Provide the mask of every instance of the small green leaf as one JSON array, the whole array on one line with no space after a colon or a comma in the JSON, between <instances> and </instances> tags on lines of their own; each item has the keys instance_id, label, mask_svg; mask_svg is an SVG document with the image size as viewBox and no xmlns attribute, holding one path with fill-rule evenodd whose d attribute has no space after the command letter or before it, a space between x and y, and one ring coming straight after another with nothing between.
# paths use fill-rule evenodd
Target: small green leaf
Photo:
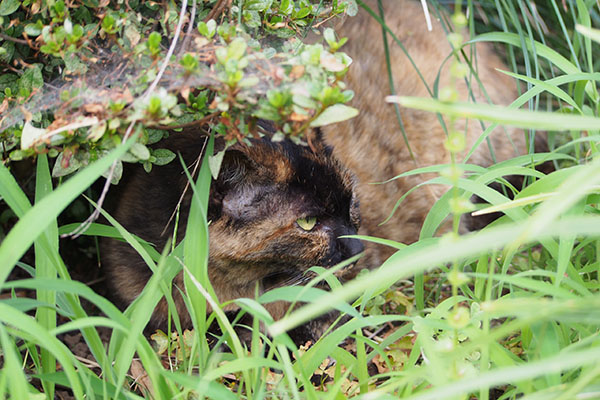
<instances>
[{"instance_id":1,"label":"small green leaf","mask_svg":"<svg viewBox=\"0 0 600 400\"><path fill-rule=\"evenodd\" d=\"M346 13L348 15L352 17L356 15L358 12L358 6L356 0L346 0L345 3L347 4Z\"/></svg>"},{"instance_id":2,"label":"small green leaf","mask_svg":"<svg viewBox=\"0 0 600 400\"><path fill-rule=\"evenodd\" d=\"M121 160L117 160L116 165L114 169L111 181L111 184L117 185L122 177L123 171L123 164ZM110 171L110 168L109 168L101 175L105 178L109 178L108 177Z\"/></svg>"},{"instance_id":3,"label":"small green leaf","mask_svg":"<svg viewBox=\"0 0 600 400\"><path fill-rule=\"evenodd\" d=\"M25 26L25 32L26 32L28 36L30 36L34 37L40 35L42 31L42 27L40 27L40 24L34 24L30 23ZM37 21L40 22L42 21Z\"/></svg>"},{"instance_id":4,"label":"small green leaf","mask_svg":"<svg viewBox=\"0 0 600 400\"><path fill-rule=\"evenodd\" d=\"M304 7L294 14L294 18L296 19L300 19L304 18L310 14L311 9L308 7Z\"/></svg>"},{"instance_id":5,"label":"small green leaf","mask_svg":"<svg viewBox=\"0 0 600 400\"><path fill-rule=\"evenodd\" d=\"M187 53L180 59L180 63L184 70L189 73L194 71L198 66L199 65L198 61L192 54L188 53Z\"/></svg>"},{"instance_id":6,"label":"small green leaf","mask_svg":"<svg viewBox=\"0 0 600 400\"><path fill-rule=\"evenodd\" d=\"M154 348L157 353L160 354L164 353L168 348L169 344L169 339L165 333L159 330L150 336L151 338L154 342Z\"/></svg>"},{"instance_id":7,"label":"small green leaf","mask_svg":"<svg viewBox=\"0 0 600 400\"><path fill-rule=\"evenodd\" d=\"M156 149L152 151L152 157L153 155L156 159L153 163L153 164L161 166L170 163L174 158L175 160L176 156L171 150L165 149Z\"/></svg>"},{"instance_id":8,"label":"small green leaf","mask_svg":"<svg viewBox=\"0 0 600 400\"><path fill-rule=\"evenodd\" d=\"M3 62L7 64L11 61L15 52L15 43L11 42L4 42L0 48L0 62Z\"/></svg>"},{"instance_id":9,"label":"small green leaf","mask_svg":"<svg viewBox=\"0 0 600 400\"><path fill-rule=\"evenodd\" d=\"M281 12L287 15L291 14L294 8L294 4L293 0L282 0L281 4L279 9L280 9Z\"/></svg>"},{"instance_id":10,"label":"small green leaf","mask_svg":"<svg viewBox=\"0 0 600 400\"><path fill-rule=\"evenodd\" d=\"M64 153L60 153L56 159L52 172L52 176L56 178L68 175L76 171L81 167L82 167L82 163L73 155L68 161L64 159Z\"/></svg>"},{"instance_id":11,"label":"small green leaf","mask_svg":"<svg viewBox=\"0 0 600 400\"><path fill-rule=\"evenodd\" d=\"M11 14L16 11L19 7L21 3L20 1L16 0L2 0L0 3L0 16L6 16Z\"/></svg>"},{"instance_id":12,"label":"small green leaf","mask_svg":"<svg viewBox=\"0 0 600 400\"><path fill-rule=\"evenodd\" d=\"M41 88L43 85L43 79L40 67L40 64L35 64L35 65L27 69L20 79L19 86L19 90L25 89L30 92L34 89Z\"/></svg>"},{"instance_id":13,"label":"small green leaf","mask_svg":"<svg viewBox=\"0 0 600 400\"><path fill-rule=\"evenodd\" d=\"M259 14L257 11L249 10L245 10L243 13L243 18L244 22L248 27L255 28L259 28L261 25L261 19Z\"/></svg>"},{"instance_id":14,"label":"small green leaf","mask_svg":"<svg viewBox=\"0 0 600 400\"><path fill-rule=\"evenodd\" d=\"M161 35L157 32L153 32L148 36L147 46L151 53L151 54L155 55L159 53L160 51L160 44L162 39Z\"/></svg>"},{"instance_id":15,"label":"small green leaf","mask_svg":"<svg viewBox=\"0 0 600 400\"><path fill-rule=\"evenodd\" d=\"M77 55L79 52L69 51L63 56L63 60L65 63L65 67L69 72L80 75L87 72L87 65L83 62L81 60Z\"/></svg>"},{"instance_id":16,"label":"small green leaf","mask_svg":"<svg viewBox=\"0 0 600 400\"><path fill-rule=\"evenodd\" d=\"M19 150L13 150L10 154L10 156L9 156L12 161L18 161L22 160L25 156L25 154L23 151Z\"/></svg>"},{"instance_id":17,"label":"small green leaf","mask_svg":"<svg viewBox=\"0 0 600 400\"><path fill-rule=\"evenodd\" d=\"M227 52L228 59L239 60L244 54L246 50L247 46L246 41L241 38L237 38L231 42L228 47Z\"/></svg>"},{"instance_id":18,"label":"small green leaf","mask_svg":"<svg viewBox=\"0 0 600 400\"><path fill-rule=\"evenodd\" d=\"M208 160L208 164L211 172L212 177L216 180L218 177L219 172L225 152L225 150L223 150L212 156L210 156Z\"/></svg>"},{"instance_id":19,"label":"small green leaf","mask_svg":"<svg viewBox=\"0 0 600 400\"><path fill-rule=\"evenodd\" d=\"M260 81L258 77L254 76L246 78L245 78L240 81L237 86L240 88L246 88L251 87L257 85Z\"/></svg>"},{"instance_id":20,"label":"small green leaf","mask_svg":"<svg viewBox=\"0 0 600 400\"><path fill-rule=\"evenodd\" d=\"M130 149L129 152L140 160L148 160L150 157L150 152L148 148L142 144L140 143L134 143Z\"/></svg>"},{"instance_id":21,"label":"small green leaf","mask_svg":"<svg viewBox=\"0 0 600 400\"><path fill-rule=\"evenodd\" d=\"M318 127L350 119L358 115L358 110L355 108L341 104L336 104L331 106L326 109L314 120L310 124L311 127Z\"/></svg>"},{"instance_id":22,"label":"small green leaf","mask_svg":"<svg viewBox=\"0 0 600 400\"><path fill-rule=\"evenodd\" d=\"M277 121L281 120L281 116L279 114L277 109L266 103L262 103L260 107L253 115L254 116L259 118L273 121Z\"/></svg>"},{"instance_id":23,"label":"small green leaf","mask_svg":"<svg viewBox=\"0 0 600 400\"><path fill-rule=\"evenodd\" d=\"M21 149L27 149L33 146L33 145L40 137L46 133L46 129L38 128L34 127L30 122L26 122L24 125L21 137Z\"/></svg>"},{"instance_id":24,"label":"small green leaf","mask_svg":"<svg viewBox=\"0 0 600 400\"><path fill-rule=\"evenodd\" d=\"M267 91L267 98L269 102L273 107L277 108L281 108L287 105L291 98L289 92L278 91L274 89Z\"/></svg>"},{"instance_id":25,"label":"small green leaf","mask_svg":"<svg viewBox=\"0 0 600 400\"><path fill-rule=\"evenodd\" d=\"M246 10L263 11L267 9L271 6L272 2L272 0L249 0L244 3L244 9Z\"/></svg>"},{"instance_id":26,"label":"small green leaf","mask_svg":"<svg viewBox=\"0 0 600 400\"><path fill-rule=\"evenodd\" d=\"M147 143L148 144L152 144L156 143L162 139L166 133L162 130L156 129L147 129L148 138Z\"/></svg>"},{"instance_id":27,"label":"small green leaf","mask_svg":"<svg viewBox=\"0 0 600 400\"><path fill-rule=\"evenodd\" d=\"M103 136L106 131L107 125L106 121L102 121L101 123L94 125L89 129L88 140L90 140L94 142L98 140Z\"/></svg>"},{"instance_id":28,"label":"small green leaf","mask_svg":"<svg viewBox=\"0 0 600 400\"><path fill-rule=\"evenodd\" d=\"M199 22L198 27L199 33L209 39L213 37L216 31L216 22L212 19L207 22L201 21Z\"/></svg>"},{"instance_id":29,"label":"small green leaf","mask_svg":"<svg viewBox=\"0 0 600 400\"><path fill-rule=\"evenodd\" d=\"M336 44L337 43L336 38L335 31L331 28L326 28L323 34L323 36L325 40L329 45L329 46L333 48Z\"/></svg>"},{"instance_id":30,"label":"small green leaf","mask_svg":"<svg viewBox=\"0 0 600 400\"><path fill-rule=\"evenodd\" d=\"M127 25L124 31L125 36L129 41L132 47L136 46L139 42L141 38L140 32L139 31L134 24L130 24L128 25Z\"/></svg>"},{"instance_id":31,"label":"small green leaf","mask_svg":"<svg viewBox=\"0 0 600 400\"><path fill-rule=\"evenodd\" d=\"M307 108L316 109L318 105L317 102L310 98L306 96L299 94L294 94L292 98L294 103L295 104L301 107Z\"/></svg>"}]
</instances>

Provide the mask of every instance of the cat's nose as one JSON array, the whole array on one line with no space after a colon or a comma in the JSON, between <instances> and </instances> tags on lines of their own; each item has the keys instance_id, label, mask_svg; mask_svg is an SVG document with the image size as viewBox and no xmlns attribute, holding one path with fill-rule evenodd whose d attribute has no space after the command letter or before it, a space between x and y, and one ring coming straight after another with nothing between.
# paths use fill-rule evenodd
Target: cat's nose
<instances>
[{"instance_id":1,"label":"cat's nose","mask_svg":"<svg viewBox=\"0 0 600 400\"><path fill-rule=\"evenodd\" d=\"M344 260L351 257L364 251L364 246L360 240L352 238L340 238L339 241L343 256Z\"/></svg>"},{"instance_id":2,"label":"cat's nose","mask_svg":"<svg viewBox=\"0 0 600 400\"><path fill-rule=\"evenodd\" d=\"M338 237L339 249L341 253L343 259L349 258L364 251L364 246L360 240L353 238L340 238L340 236L344 236L355 235L357 234L356 230L348 227L344 227L338 232Z\"/></svg>"}]
</instances>

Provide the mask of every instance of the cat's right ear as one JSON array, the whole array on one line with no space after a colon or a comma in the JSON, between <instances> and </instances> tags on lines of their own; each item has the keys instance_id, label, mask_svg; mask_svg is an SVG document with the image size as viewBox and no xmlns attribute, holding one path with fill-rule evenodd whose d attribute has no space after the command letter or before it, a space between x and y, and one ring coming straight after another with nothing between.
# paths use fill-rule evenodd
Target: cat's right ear
<instances>
[{"instance_id":1,"label":"cat's right ear","mask_svg":"<svg viewBox=\"0 0 600 400\"><path fill-rule=\"evenodd\" d=\"M248 177L248 173L254 169L252 164L253 164L247 153L241 148L236 145L225 151L215 183L221 186L237 186L244 183L245 179Z\"/></svg>"},{"instance_id":2,"label":"cat's right ear","mask_svg":"<svg viewBox=\"0 0 600 400\"><path fill-rule=\"evenodd\" d=\"M237 145L235 145L225 151L220 167L217 179L212 181L211 185L209 201L209 219L220 218L225 197L233 190L237 190L242 186L250 183L252 172L254 168L253 164L244 150Z\"/></svg>"}]
</instances>

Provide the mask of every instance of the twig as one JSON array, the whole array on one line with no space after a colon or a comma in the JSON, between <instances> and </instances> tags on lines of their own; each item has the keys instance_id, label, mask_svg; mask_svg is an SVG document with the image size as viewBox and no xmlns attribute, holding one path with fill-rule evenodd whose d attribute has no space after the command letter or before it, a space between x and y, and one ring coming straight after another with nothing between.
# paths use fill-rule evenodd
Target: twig
<instances>
[{"instance_id":1,"label":"twig","mask_svg":"<svg viewBox=\"0 0 600 400\"><path fill-rule=\"evenodd\" d=\"M195 126L202 125L208 122L219 114L219 112L214 112L198 120L192 121L187 123L176 125L151 125L146 127L152 129L164 130L168 130L183 129Z\"/></svg>"},{"instance_id":2,"label":"twig","mask_svg":"<svg viewBox=\"0 0 600 400\"><path fill-rule=\"evenodd\" d=\"M320 28L319 27L332 19L336 17L336 15L332 15L313 25L312 27L316 29L316 28Z\"/></svg>"},{"instance_id":3,"label":"twig","mask_svg":"<svg viewBox=\"0 0 600 400\"><path fill-rule=\"evenodd\" d=\"M84 222L71 233L61 235L61 237L67 237L71 236L74 239L78 237L88 229L91 224L99 217L100 211L111 184L112 178L118 162L116 159L111 166L102 191L94 211ZM159 72L154 80L143 96L147 98L155 89L165 71L167 66L174 51L183 23L187 6L187 0L183 0L182 6L176 31L166 56ZM137 121L132 121L128 127L123 139L124 143L129 137Z\"/></svg>"},{"instance_id":4,"label":"twig","mask_svg":"<svg viewBox=\"0 0 600 400\"><path fill-rule=\"evenodd\" d=\"M193 24L195 19L196 13L196 0L193 0L192 7L192 9L190 13L190 20L189 22L187 31L184 37L182 45L178 55L178 58L180 58L186 49L193 30Z\"/></svg>"},{"instance_id":5,"label":"twig","mask_svg":"<svg viewBox=\"0 0 600 400\"><path fill-rule=\"evenodd\" d=\"M190 181L188 180L180 197L176 206L171 215L169 219L165 225L161 233L161 236L164 235L168 227L174 218L178 211L188 190L190 185ZM195 177L199 166L201 164L201 160L204 153L207 142L207 138L205 138L202 148L197 158L194 163L194 168L191 175L192 179Z\"/></svg>"},{"instance_id":6,"label":"twig","mask_svg":"<svg viewBox=\"0 0 600 400\"><path fill-rule=\"evenodd\" d=\"M96 362L80 356L74 355L75 358L81 362L86 366L91 369L91 368L95 368L102 369L102 367Z\"/></svg>"},{"instance_id":7,"label":"twig","mask_svg":"<svg viewBox=\"0 0 600 400\"><path fill-rule=\"evenodd\" d=\"M30 45L29 44L27 40L15 38L11 36L1 33L0 34L0 38L17 43L26 45Z\"/></svg>"},{"instance_id":8,"label":"twig","mask_svg":"<svg viewBox=\"0 0 600 400\"><path fill-rule=\"evenodd\" d=\"M229 6L230 0L219 0L218 2L205 18L204 20L205 22L211 20L209 19L214 19L223 13L225 9Z\"/></svg>"},{"instance_id":9,"label":"twig","mask_svg":"<svg viewBox=\"0 0 600 400\"><path fill-rule=\"evenodd\" d=\"M431 19L427 5L426 0L421 0L421 3L425 17L428 31L432 31L432 24Z\"/></svg>"},{"instance_id":10,"label":"twig","mask_svg":"<svg viewBox=\"0 0 600 400\"><path fill-rule=\"evenodd\" d=\"M155 79L147 90L143 97L148 98L155 89L163 75L169 63L175 49L178 39L180 35L184 19L187 6L187 0L183 0L182 3L179 19L173 39L164 60L158 73Z\"/></svg>"},{"instance_id":11,"label":"twig","mask_svg":"<svg viewBox=\"0 0 600 400\"><path fill-rule=\"evenodd\" d=\"M101 194L97 202L96 207L93 213L81 224L73 231L69 233L61 235L61 238L67 237L71 237L75 239L85 232L94 221L96 221L100 214L100 210L104 202L106 196L110 187L113 175L117 165L117 159L111 166L105 183ZM132 121L127 129L126 133L123 139L123 142L127 141L132 132L133 128L137 121Z\"/></svg>"}]
</instances>

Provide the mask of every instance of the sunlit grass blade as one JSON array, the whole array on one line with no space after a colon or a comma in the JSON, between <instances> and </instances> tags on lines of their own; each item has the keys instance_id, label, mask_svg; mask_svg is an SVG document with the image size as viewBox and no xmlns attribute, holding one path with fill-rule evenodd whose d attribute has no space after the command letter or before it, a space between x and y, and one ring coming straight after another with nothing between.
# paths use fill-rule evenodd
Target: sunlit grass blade
<instances>
[{"instance_id":1,"label":"sunlit grass blade","mask_svg":"<svg viewBox=\"0 0 600 400\"><path fill-rule=\"evenodd\" d=\"M528 363L513 367L496 369L477 376L459 380L449 384L437 387L426 392L409 397L412 400L436 400L453 396L464 395L477 390L482 386L491 387L523 381L538 377L550 373L558 371L565 371L569 369L591 364L596 362L597 358L600 357L600 349L596 348L592 348L581 351L566 352L557 356L547 359Z\"/></svg>"},{"instance_id":2,"label":"sunlit grass blade","mask_svg":"<svg viewBox=\"0 0 600 400\"><path fill-rule=\"evenodd\" d=\"M184 266L189 272L184 274L184 282L191 309L192 321L197 334L200 356L203 363L208 361L208 349L205 338L208 327L205 323L207 311L207 300L204 295L200 293L199 286L205 290L213 299L217 299L208 277L208 251L209 243L207 218L208 202L211 180L211 175L208 161L213 152L214 146L214 136L210 136L204 150L201 166L196 181L184 167L191 188L193 192L186 229L186 239L183 250L184 258ZM231 346L238 355L242 356L242 345L236 340L237 336L233 334ZM195 279L197 283L191 283ZM179 161L184 165L183 160Z\"/></svg>"},{"instance_id":3,"label":"sunlit grass blade","mask_svg":"<svg viewBox=\"0 0 600 400\"><path fill-rule=\"evenodd\" d=\"M414 108L427 111L438 112L459 118L481 119L505 125L511 125L523 128L529 128L543 130L565 130L569 131L586 130L598 130L600 126L600 118L587 116L579 116L555 113L508 109L504 107L483 104L461 103L447 103L433 99L398 96L389 96L385 99L390 102L396 102L405 107Z\"/></svg>"},{"instance_id":4,"label":"sunlit grass blade","mask_svg":"<svg viewBox=\"0 0 600 400\"><path fill-rule=\"evenodd\" d=\"M557 194L554 192L549 193L544 193L521 198L507 202L503 204L498 205L484 208L477 211L472 212L471 215L476 216L488 214L503 211L510 209L538 203L546 200Z\"/></svg>"},{"instance_id":5,"label":"sunlit grass blade","mask_svg":"<svg viewBox=\"0 0 600 400\"><path fill-rule=\"evenodd\" d=\"M36 277L46 278L54 278L61 265L54 265L52 261L61 258L58 254L58 230L56 220L52 220L44 231L41 240L46 241L46 245L54 254L53 258L47 256L46 252L40 248L40 240L36 240L35 245L36 269ZM35 202L38 203L45 197L52 193L53 187L46 155L39 155L37 162L36 181ZM50 331L56 327L56 311L52 308L43 307L36 310L36 319L46 330ZM52 373L56 371L56 363L54 358L47 349L42 348L40 353L41 357L42 373ZM56 301L56 296L54 290L38 290L36 294L38 300L53 305ZM44 392L50 397L54 397L54 385L50 382L42 381L44 388Z\"/></svg>"},{"instance_id":6,"label":"sunlit grass blade","mask_svg":"<svg viewBox=\"0 0 600 400\"><path fill-rule=\"evenodd\" d=\"M17 336L21 330L28 338L34 338L36 343L45 348L59 361L69 381L69 386L77 398L83 398L84 394L83 390L83 386L77 371L77 367L79 363L72 355L67 347L40 325L30 317L0 302L0 321L5 324L14 324L18 327Z\"/></svg>"},{"instance_id":7,"label":"sunlit grass blade","mask_svg":"<svg viewBox=\"0 0 600 400\"><path fill-rule=\"evenodd\" d=\"M0 259L4 261L0 267L0 286L4 283L12 268L34 241L59 214L80 194L110 166L112 162L124 154L134 142L136 138L132 138L126 143L118 147L106 156L88 166L43 199L23 215L19 221L8 234L0 246ZM6 169L5 165L0 165L0 169Z\"/></svg>"},{"instance_id":8,"label":"sunlit grass blade","mask_svg":"<svg viewBox=\"0 0 600 400\"><path fill-rule=\"evenodd\" d=\"M478 35L466 43L466 44L489 41L509 44L520 48L524 42L529 52L535 47L535 52L538 56L546 58L554 65L567 74L583 72L579 68L556 51L545 45L539 42L521 41L521 38L516 33L502 32L491 32Z\"/></svg>"},{"instance_id":9,"label":"sunlit grass blade","mask_svg":"<svg viewBox=\"0 0 600 400\"><path fill-rule=\"evenodd\" d=\"M22 370L20 358L18 355L18 350L14 343L8 335L4 326L0 324L0 346L2 349L4 366L0 372L0 381L4 383L0 385L0 397L4 398L23 399L28 399L30 395L29 385L26 377Z\"/></svg>"},{"instance_id":10,"label":"sunlit grass blade","mask_svg":"<svg viewBox=\"0 0 600 400\"><path fill-rule=\"evenodd\" d=\"M355 279L338 290L334 290L324 295L322 301L304 306L283 319L275 322L270 328L270 332L274 335L279 334L319 315L327 310L334 304L339 304L363 293L367 288L380 287L386 287L390 283L454 260L478 255L508 245L518 238L520 243L524 243L534 240L541 240L555 236L567 234L586 235L600 235L600 218L589 216L584 217L566 217L556 222L550 221L542 232L537 232L535 237L523 234L530 231L530 220L505 226L499 226L488 230L465 236L455 242L448 241L436 244L434 252L432 246L425 246L405 257L398 257L387 262L385 267Z\"/></svg>"}]
</instances>

